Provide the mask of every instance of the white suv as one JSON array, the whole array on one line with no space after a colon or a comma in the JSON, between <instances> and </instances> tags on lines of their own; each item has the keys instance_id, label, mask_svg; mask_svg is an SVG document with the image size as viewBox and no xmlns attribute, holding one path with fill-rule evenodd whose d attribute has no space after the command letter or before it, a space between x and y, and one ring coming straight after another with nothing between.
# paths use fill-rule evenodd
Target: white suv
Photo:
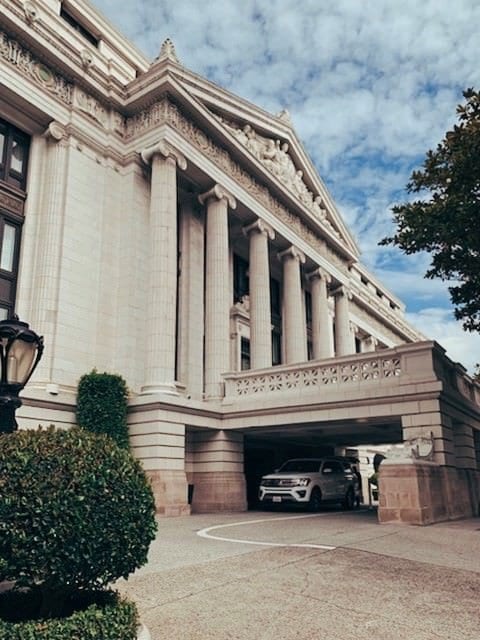
<instances>
[{"instance_id":1,"label":"white suv","mask_svg":"<svg viewBox=\"0 0 480 640\"><path fill-rule=\"evenodd\" d=\"M358 479L349 462L344 459L333 457L323 458L300 458L288 460L275 472L262 477L259 490L259 504L269 505L293 503L303 504L313 510L318 510L322 502L339 502L347 509L351 509L359 503L360 488Z\"/></svg>"}]
</instances>

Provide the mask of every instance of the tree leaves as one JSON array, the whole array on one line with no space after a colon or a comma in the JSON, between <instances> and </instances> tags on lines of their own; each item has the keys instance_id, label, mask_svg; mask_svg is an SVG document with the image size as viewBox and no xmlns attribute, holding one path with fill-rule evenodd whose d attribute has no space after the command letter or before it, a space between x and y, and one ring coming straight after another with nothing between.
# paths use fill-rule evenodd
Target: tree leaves
<instances>
[{"instance_id":1,"label":"tree leaves","mask_svg":"<svg viewBox=\"0 0 480 640\"><path fill-rule=\"evenodd\" d=\"M449 291L456 319L462 320L464 329L471 331L480 331L480 93L471 88L463 92L465 103L457 107L458 123L449 131L435 149L427 152L422 169L414 171L407 185L407 193L423 195L423 198L395 206L392 210L396 229L395 235L382 239L381 245L393 244L409 254L425 251L431 253L431 264L424 277L455 281Z\"/></svg>"}]
</instances>

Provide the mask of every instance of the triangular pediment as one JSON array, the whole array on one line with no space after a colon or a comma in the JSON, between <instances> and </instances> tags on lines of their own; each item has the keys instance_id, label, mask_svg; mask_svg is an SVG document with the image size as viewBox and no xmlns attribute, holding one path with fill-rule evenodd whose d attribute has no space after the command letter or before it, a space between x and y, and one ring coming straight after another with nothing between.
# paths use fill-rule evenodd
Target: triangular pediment
<instances>
[{"instance_id":1,"label":"triangular pediment","mask_svg":"<svg viewBox=\"0 0 480 640\"><path fill-rule=\"evenodd\" d=\"M311 222L316 225L354 260L359 257L359 250L350 232L346 226L329 193L293 129L288 113L284 111L277 115L272 115L209 81L189 71L170 56L162 55L140 82L146 89L162 83L164 92L176 97L191 115L201 117L204 123L207 113L210 130L213 125L223 139L228 141L236 156L243 155L250 165L256 167L257 176L263 175L264 179L279 193L283 193L302 210L306 210Z\"/></svg>"}]
</instances>

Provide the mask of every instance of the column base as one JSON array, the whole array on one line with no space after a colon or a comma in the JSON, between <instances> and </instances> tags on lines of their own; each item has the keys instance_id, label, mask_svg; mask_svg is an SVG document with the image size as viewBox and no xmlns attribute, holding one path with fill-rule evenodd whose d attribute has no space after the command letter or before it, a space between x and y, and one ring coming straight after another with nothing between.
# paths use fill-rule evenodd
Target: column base
<instances>
[{"instance_id":1,"label":"column base","mask_svg":"<svg viewBox=\"0 0 480 640\"><path fill-rule=\"evenodd\" d=\"M395 464L385 462L380 466L379 487L379 505L378 514L380 523L395 522L419 525L425 525L443 521L479 516L480 503L480 472L472 470L441 466L434 463L412 461Z\"/></svg>"},{"instance_id":2,"label":"column base","mask_svg":"<svg viewBox=\"0 0 480 640\"><path fill-rule=\"evenodd\" d=\"M176 470L146 470L145 472L150 481L154 495L157 514L165 516L177 516L190 514L190 508L187 498L187 481L185 472Z\"/></svg>"},{"instance_id":3,"label":"column base","mask_svg":"<svg viewBox=\"0 0 480 640\"><path fill-rule=\"evenodd\" d=\"M175 382L170 383L161 383L151 384L145 385L141 387L140 395L167 394L165 395L180 396L179 390Z\"/></svg>"},{"instance_id":4,"label":"column base","mask_svg":"<svg viewBox=\"0 0 480 640\"><path fill-rule=\"evenodd\" d=\"M192 474L192 482L193 486L192 495L192 513L201 513L231 511L243 512L247 510L246 487L246 482L244 474L240 472L196 472Z\"/></svg>"}]
</instances>

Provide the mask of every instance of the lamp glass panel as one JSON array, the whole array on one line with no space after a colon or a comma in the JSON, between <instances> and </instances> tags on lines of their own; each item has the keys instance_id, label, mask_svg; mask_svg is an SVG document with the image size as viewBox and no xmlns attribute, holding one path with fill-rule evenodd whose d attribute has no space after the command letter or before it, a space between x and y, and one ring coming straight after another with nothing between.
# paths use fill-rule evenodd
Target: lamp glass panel
<instances>
[{"instance_id":1,"label":"lamp glass panel","mask_svg":"<svg viewBox=\"0 0 480 640\"><path fill-rule=\"evenodd\" d=\"M35 360L37 351L37 345L33 342L27 342L18 338L13 343L9 351L7 366L7 377L9 382L25 383L32 369L33 364Z\"/></svg>"}]
</instances>

